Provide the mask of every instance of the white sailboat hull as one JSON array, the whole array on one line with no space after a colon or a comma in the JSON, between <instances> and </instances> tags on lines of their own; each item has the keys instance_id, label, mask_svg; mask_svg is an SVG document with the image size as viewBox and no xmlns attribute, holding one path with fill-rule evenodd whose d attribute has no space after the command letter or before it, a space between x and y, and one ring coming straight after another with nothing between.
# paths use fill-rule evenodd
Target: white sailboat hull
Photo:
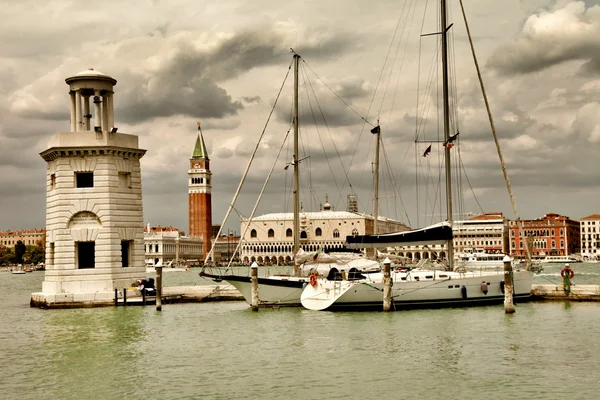
<instances>
[{"instance_id":1,"label":"white sailboat hull","mask_svg":"<svg viewBox=\"0 0 600 400\"><path fill-rule=\"evenodd\" d=\"M392 289L392 309L458 307L502 303L504 299L503 289L504 273L483 274L479 273L457 273L436 271L434 278L413 280L404 273L392 273L393 284ZM301 298L302 305L310 310L369 309L383 309L383 280L362 279L357 281L339 281L319 280L315 287L308 285L303 292ZM515 299L529 299L533 277L533 271L517 271L513 273L514 279L513 295ZM484 294L482 286L483 281L487 287L487 294ZM432 276L432 271L427 271L428 276ZM402 281L402 276L408 279Z\"/></svg>"},{"instance_id":2,"label":"white sailboat hull","mask_svg":"<svg viewBox=\"0 0 600 400\"><path fill-rule=\"evenodd\" d=\"M305 277L279 276L272 276L268 277L258 277L259 306L264 307L280 306L291 307L301 307L300 297L305 286L307 285L309 278ZM226 281L238 290L248 304L252 304L252 286L251 277L247 276L229 276L225 275L218 278Z\"/></svg>"}]
</instances>

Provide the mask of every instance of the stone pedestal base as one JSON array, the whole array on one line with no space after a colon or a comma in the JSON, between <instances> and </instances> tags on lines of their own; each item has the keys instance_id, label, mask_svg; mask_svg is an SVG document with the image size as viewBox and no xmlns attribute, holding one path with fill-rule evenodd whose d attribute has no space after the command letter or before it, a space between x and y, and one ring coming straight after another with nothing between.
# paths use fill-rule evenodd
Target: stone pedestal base
<instances>
[{"instance_id":1,"label":"stone pedestal base","mask_svg":"<svg viewBox=\"0 0 600 400\"><path fill-rule=\"evenodd\" d=\"M32 293L30 301L30 306L46 309L55 308L80 308L91 307L114 306L114 299L115 295L114 291L109 292L105 291L106 292L84 293L43 293L45 292Z\"/></svg>"}]
</instances>

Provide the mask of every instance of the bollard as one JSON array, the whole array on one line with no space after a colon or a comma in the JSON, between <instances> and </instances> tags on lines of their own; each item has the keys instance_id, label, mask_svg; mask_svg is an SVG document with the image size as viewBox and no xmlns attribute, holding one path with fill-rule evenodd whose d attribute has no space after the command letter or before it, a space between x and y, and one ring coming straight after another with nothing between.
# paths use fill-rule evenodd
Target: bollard
<instances>
[{"instance_id":1,"label":"bollard","mask_svg":"<svg viewBox=\"0 0 600 400\"><path fill-rule=\"evenodd\" d=\"M511 259L507 254L503 259L504 267L504 293L505 297L504 302L505 313L511 314L515 312L515 308L513 300L513 277Z\"/></svg>"},{"instance_id":2,"label":"bollard","mask_svg":"<svg viewBox=\"0 0 600 400\"><path fill-rule=\"evenodd\" d=\"M258 311L259 299L258 276L258 266L256 262L253 262L251 266L251 271L252 293L252 300L251 307L252 311Z\"/></svg>"},{"instance_id":3,"label":"bollard","mask_svg":"<svg viewBox=\"0 0 600 400\"><path fill-rule=\"evenodd\" d=\"M162 308L162 271L163 267L161 266L157 266L155 267L156 273L156 310L161 312Z\"/></svg>"},{"instance_id":4,"label":"bollard","mask_svg":"<svg viewBox=\"0 0 600 400\"><path fill-rule=\"evenodd\" d=\"M391 261L387 257L384 262L384 274L383 281L384 285L383 292L383 312L389 312L391 308L391 275L390 271L391 267Z\"/></svg>"}]
</instances>

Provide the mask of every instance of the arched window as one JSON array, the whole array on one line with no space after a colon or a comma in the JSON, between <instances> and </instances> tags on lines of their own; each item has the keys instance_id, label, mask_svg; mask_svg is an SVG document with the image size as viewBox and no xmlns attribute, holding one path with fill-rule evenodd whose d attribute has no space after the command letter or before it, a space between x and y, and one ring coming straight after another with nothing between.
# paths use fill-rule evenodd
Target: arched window
<instances>
[{"instance_id":1,"label":"arched window","mask_svg":"<svg viewBox=\"0 0 600 400\"><path fill-rule=\"evenodd\" d=\"M300 235L300 238L303 239L307 239L307 235L306 231L302 231Z\"/></svg>"},{"instance_id":2,"label":"arched window","mask_svg":"<svg viewBox=\"0 0 600 400\"><path fill-rule=\"evenodd\" d=\"M334 238L338 238L340 237L340 233L338 229L335 229L333 232L333 236Z\"/></svg>"},{"instance_id":3,"label":"arched window","mask_svg":"<svg viewBox=\"0 0 600 400\"><path fill-rule=\"evenodd\" d=\"M322 236L322 231L320 227L317 227L315 231L315 236L319 237Z\"/></svg>"},{"instance_id":4,"label":"arched window","mask_svg":"<svg viewBox=\"0 0 600 400\"><path fill-rule=\"evenodd\" d=\"M254 229L252 229L251 232L250 236L252 237L250 238L256 238L257 236L257 231Z\"/></svg>"},{"instance_id":5,"label":"arched window","mask_svg":"<svg viewBox=\"0 0 600 400\"><path fill-rule=\"evenodd\" d=\"M268 236L269 238L273 238L274 236L274 231L273 229L269 229L268 232Z\"/></svg>"},{"instance_id":6,"label":"arched window","mask_svg":"<svg viewBox=\"0 0 600 400\"><path fill-rule=\"evenodd\" d=\"M286 231L286 237L292 237L292 229L290 228L289 227Z\"/></svg>"}]
</instances>

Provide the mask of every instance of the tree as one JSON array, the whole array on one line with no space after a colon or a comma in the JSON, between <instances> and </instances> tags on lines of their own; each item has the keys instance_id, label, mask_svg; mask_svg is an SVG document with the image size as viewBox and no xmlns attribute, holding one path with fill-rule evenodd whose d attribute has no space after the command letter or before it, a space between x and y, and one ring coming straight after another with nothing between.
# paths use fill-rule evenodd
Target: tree
<instances>
[{"instance_id":1,"label":"tree","mask_svg":"<svg viewBox=\"0 0 600 400\"><path fill-rule=\"evenodd\" d=\"M26 251L26 247L24 243L20 240L15 244L14 248L14 252L16 263L23 263L23 257Z\"/></svg>"},{"instance_id":2,"label":"tree","mask_svg":"<svg viewBox=\"0 0 600 400\"><path fill-rule=\"evenodd\" d=\"M41 262L44 262L45 256L44 252L44 248L39 245L27 245L26 248L27 249L23 257L23 261L26 263L37 264Z\"/></svg>"},{"instance_id":3,"label":"tree","mask_svg":"<svg viewBox=\"0 0 600 400\"><path fill-rule=\"evenodd\" d=\"M8 265L13 264L17 261L16 260L14 253L11 248L6 248L6 249L0 257L0 265Z\"/></svg>"}]
</instances>

